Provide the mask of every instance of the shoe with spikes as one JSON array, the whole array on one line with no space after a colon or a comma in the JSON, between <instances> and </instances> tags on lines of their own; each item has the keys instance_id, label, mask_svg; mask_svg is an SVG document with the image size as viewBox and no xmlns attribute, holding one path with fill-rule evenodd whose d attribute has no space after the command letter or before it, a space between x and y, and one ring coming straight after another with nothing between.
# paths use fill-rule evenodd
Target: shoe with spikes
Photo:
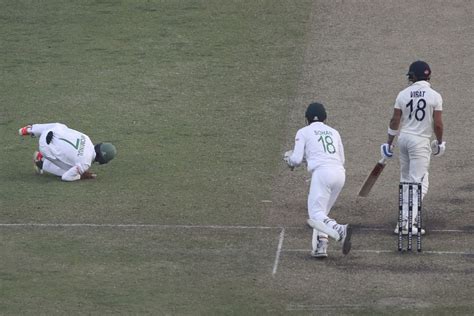
<instances>
[{"instance_id":1,"label":"shoe with spikes","mask_svg":"<svg viewBox=\"0 0 474 316\"><path fill-rule=\"evenodd\" d=\"M35 151L33 156L34 168L36 173L41 175L42 173L43 175L43 160L44 162L43 156L39 151Z\"/></svg>"},{"instance_id":2,"label":"shoe with spikes","mask_svg":"<svg viewBox=\"0 0 474 316\"><path fill-rule=\"evenodd\" d=\"M311 256L315 258L323 259L328 257L327 251L328 243L328 239L326 238L320 238L318 239L317 248L315 249L311 252Z\"/></svg>"},{"instance_id":3,"label":"shoe with spikes","mask_svg":"<svg viewBox=\"0 0 474 316\"><path fill-rule=\"evenodd\" d=\"M339 240L342 244L342 251L344 255L346 255L350 252L351 248L351 243L352 229L351 225L347 224L348 225L339 225L338 231L340 236L340 240Z\"/></svg>"}]
</instances>

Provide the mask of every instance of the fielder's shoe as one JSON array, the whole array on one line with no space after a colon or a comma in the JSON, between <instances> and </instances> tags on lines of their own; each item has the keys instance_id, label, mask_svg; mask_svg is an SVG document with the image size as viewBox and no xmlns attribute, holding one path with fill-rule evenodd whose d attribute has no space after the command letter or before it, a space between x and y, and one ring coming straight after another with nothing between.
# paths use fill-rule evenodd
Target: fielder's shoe
<instances>
[{"instance_id":1,"label":"fielder's shoe","mask_svg":"<svg viewBox=\"0 0 474 316\"><path fill-rule=\"evenodd\" d=\"M328 257L327 251L328 243L328 239L326 238L320 238L318 241L317 248L311 252L311 256L317 258L323 259Z\"/></svg>"},{"instance_id":2,"label":"fielder's shoe","mask_svg":"<svg viewBox=\"0 0 474 316\"><path fill-rule=\"evenodd\" d=\"M38 174L43 174L43 156L39 151L35 151L33 156L34 166L35 172Z\"/></svg>"},{"instance_id":3,"label":"fielder's shoe","mask_svg":"<svg viewBox=\"0 0 474 316\"><path fill-rule=\"evenodd\" d=\"M351 248L351 241L352 229L351 225L347 224L348 225L339 225L340 227L338 230L341 238L338 240L342 242L342 251L344 255L346 255L350 252Z\"/></svg>"},{"instance_id":4,"label":"fielder's shoe","mask_svg":"<svg viewBox=\"0 0 474 316\"><path fill-rule=\"evenodd\" d=\"M25 126L19 129L19 131L18 131L20 136L24 136L31 135L31 127L33 126L29 125L26 125L28 126Z\"/></svg>"},{"instance_id":5,"label":"fielder's shoe","mask_svg":"<svg viewBox=\"0 0 474 316\"><path fill-rule=\"evenodd\" d=\"M402 235L408 235L408 226L409 225L405 224L402 230ZM412 234L415 235L418 233L418 229L415 223L412 228ZM397 234L397 236L399 232L399 228L398 224L397 224L394 230L394 234ZM425 235L426 231L422 227L421 231L421 235Z\"/></svg>"}]
</instances>

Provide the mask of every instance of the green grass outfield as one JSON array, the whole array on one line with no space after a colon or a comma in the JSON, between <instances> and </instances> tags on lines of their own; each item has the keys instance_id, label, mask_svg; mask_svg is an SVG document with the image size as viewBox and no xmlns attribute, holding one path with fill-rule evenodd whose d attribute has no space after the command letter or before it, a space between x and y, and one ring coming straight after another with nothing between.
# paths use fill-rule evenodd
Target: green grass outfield
<instances>
[{"instance_id":1,"label":"green grass outfield","mask_svg":"<svg viewBox=\"0 0 474 316\"><path fill-rule=\"evenodd\" d=\"M123 223L212 224L258 224L260 200L267 198L272 175L280 162L280 147L289 99L294 93L298 76L309 1L168 1L11 1L2 3L2 92L0 125L2 138L2 221ZM59 121L87 133L94 142L110 141L117 145L118 156L109 166L93 168L100 175L96 182L64 184L53 178L32 176L31 156L37 144L35 139L15 137L16 129L28 123Z\"/></svg>"},{"instance_id":2,"label":"green grass outfield","mask_svg":"<svg viewBox=\"0 0 474 316\"><path fill-rule=\"evenodd\" d=\"M252 230L171 228L175 225L261 225L262 200L268 200L273 176L279 167L289 100L294 96L299 76L311 0L269 0L43 1L7 1L0 2L1 48L0 130L1 142L0 223L71 224L134 224L172 225L167 227L108 227L0 226L0 314L181 314L247 314L281 310L279 293L259 285L261 275L270 275L279 232L271 229ZM61 122L88 134L94 142L109 141L116 145L119 154L109 165L92 167L98 174L98 180L64 184L52 176L35 176L31 161L38 139L17 137L17 129L27 123Z\"/></svg>"}]
</instances>

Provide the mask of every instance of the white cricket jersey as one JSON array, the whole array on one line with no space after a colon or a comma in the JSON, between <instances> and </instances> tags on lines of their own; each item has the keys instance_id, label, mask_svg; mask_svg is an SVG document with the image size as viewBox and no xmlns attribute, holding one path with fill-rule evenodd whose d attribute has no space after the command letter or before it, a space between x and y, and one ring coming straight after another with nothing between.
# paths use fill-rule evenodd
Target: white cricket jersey
<instances>
[{"instance_id":1,"label":"white cricket jersey","mask_svg":"<svg viewBox=\"0 0 474 316\"><path fill-rule=\"evenodd\" d=\"M305 157L306 158L308 171L312 172L319 167L336 167L344 169L345 158L343 144L339 132L327 125L321 122L314 122L309 125L298 130L295 139L295 146L292 154L289 159L291 164L295 166L300 165Z\"/></svg>"},{"instance_id":2,"label":"white cricket jersey","mask_svg":"<svg viewBox=\"0 0 474 316\"><path fill-rule=\"evenodd\" d=\"M417 81L399 93L396 100L394 107L402 111L400 133L407 133L430 138L433 132L433 111L442 111L442 98L440 94L431 88L430 83L426 81Z\"/></svg>"},{"instance_id":3,"label":"white cricket jersey","mask_svg":"<svg viewBox=\"0 0 474 316\"><path fill-rule=\"evenodd\" d=\"M93 143L88 136L78 131L68 128L66 125L58 123L53 123L49 124L36 124L32 125L32 132L34 136L39 136L39 149L44 157L65 171L62 179L66 181L72 181L80 179L80 175L89 169L96 155ZM49 132L53 132L53 137L48 145L46 138Z\"/></svg>"}]
</instances>

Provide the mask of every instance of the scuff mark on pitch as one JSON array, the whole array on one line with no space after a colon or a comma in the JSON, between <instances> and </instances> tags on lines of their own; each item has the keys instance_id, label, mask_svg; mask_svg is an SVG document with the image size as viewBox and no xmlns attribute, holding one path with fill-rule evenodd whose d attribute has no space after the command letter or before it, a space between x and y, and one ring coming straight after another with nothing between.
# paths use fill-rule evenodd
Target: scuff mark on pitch
<instances>
[{"instance_id":1,"label":"scuff mark on pitch","mask_svg":"<svg viewBox=\"0 0 474 316\"><path fill-rule=\"evenodd\" d=\"M461 191L470 192L474 192L474 183L469 183L471 184L467 184L459 187L457 188Z\"/></svg>"}]
</instances>

